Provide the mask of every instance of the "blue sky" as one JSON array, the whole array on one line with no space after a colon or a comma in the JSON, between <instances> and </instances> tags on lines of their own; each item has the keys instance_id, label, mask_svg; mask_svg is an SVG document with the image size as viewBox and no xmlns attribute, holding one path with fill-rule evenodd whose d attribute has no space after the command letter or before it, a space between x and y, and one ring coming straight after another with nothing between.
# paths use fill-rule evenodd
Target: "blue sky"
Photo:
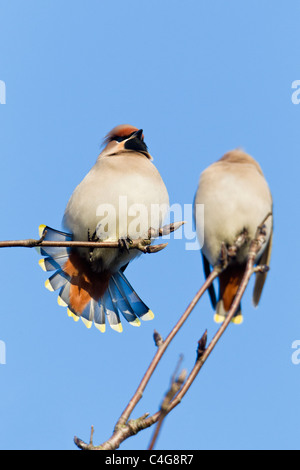
<instances>
[{"instance_id":1,"label":"blue sky","mask_svg":"<svg viewBox=\"0 0 300 470\"><path fill-rule=\"evenodd\" d=\"M129 123L144 130L145 140L169 191L171 204L192 204L201 171L231 148L242 147L260 162L274 197L275 236L271 268L260 305L255 310L251 303L252 280L243 301L244 325L229 328L183 401L166 419L157 445L158 449L299 449L299 367L292 362L292 343L300 338L298 233L300 228L297 212L299 198L300 106L292 103L292 83L299 78L299 2L239 1L127 1L6 1L0 0L0 79L6 84L6 105L0 105L0 177L1 239L36 238L41 223L60 229L64 209L73 190L93 165L100 151L103 137L115 125ZM139 294L155 313L155 319L138 329L125 325L121 335L109 330L103 335L94 328L87 330L82 322L74 323L44 287L45 274L39 269L36 251L23 248L1 249L1 282L0 341L6 345L6 364L0 364L0 449L74 449L74 434L87 441L91 424L95 426L95 443L100 444L110 436L117 419L132 395L155 351L152 338L153 328L166 336L203 282L200 253L185 250L186 239L171 239L167 248L159 254L143 256L128 268L127 276ZM184 356L182 367L190 370L194 364L197 342L207 328L209 340L217 329L207 294L201 301L167 352L133 415L138 416L158 409L180 355ZM121 449L146 449L153 434L151 428L124 442Z\"/></svg>"}]
</instances>

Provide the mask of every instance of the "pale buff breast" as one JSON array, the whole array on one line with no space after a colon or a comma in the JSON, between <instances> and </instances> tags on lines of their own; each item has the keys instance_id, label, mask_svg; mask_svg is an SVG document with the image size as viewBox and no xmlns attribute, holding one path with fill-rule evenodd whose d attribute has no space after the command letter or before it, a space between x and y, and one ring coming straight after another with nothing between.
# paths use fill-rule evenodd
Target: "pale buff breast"
<instances>
[{"instance_id":1,"label":"pale buff breast","mask_svg":"<svg viewBox=\"0 0 300 470\"><path fill-rule=\"evenodd\" d=\"M87 240L89 231L91 235L97 230L98 237L104 240L117 240L121 238L132 238L147 237L150 226L157 229L161 226L168 210L169 200L167 191L159 172L149 159L142 155L128 152L124 155L104 156L100 157L94 166L82 182L78 185L70 199L65 212L64 223L68 230L72 232L75 240ZM135 249L120 258L119 250L107 249L101 249L94 253L95 265L101 257L101 262L97 269L102 270L114 263L118 266L123 265L139 254ZM89 256L87 250L81 250L84 255Z\"/></svg>"},{"instance_id":2,"label":"pale buff breast","mask_svg":"<svg viewBox=\"0 0 300 470\"><path fill-rule=\"evenodd\" d=\"M245 228L248 232L250 239L254 238L257 227L272 209L272 199L268 185L257 163L254 164L248 160L241 163L237 161L231 162L223 158L204 171L201 176L195 200L195 204L204 204L204 238L203 253L212 265L217 264L222 242L229 245L233 244L237 237ZM244 262L248 246L239 252L238 261ZM272 221L270 217L266 222L268 239L271 233ZM197 231L203 229L198 224Z\"/></svg>"}]
</instances>

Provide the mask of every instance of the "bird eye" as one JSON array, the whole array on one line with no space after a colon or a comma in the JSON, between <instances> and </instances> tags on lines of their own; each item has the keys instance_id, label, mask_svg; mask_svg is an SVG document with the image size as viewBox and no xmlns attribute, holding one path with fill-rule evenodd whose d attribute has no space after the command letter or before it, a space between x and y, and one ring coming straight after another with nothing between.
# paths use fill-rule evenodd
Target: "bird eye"
<instances>
[{"instance_id":1,"label":"bird eye","mask_svg":"<svg viewBox=\"0 0 300 470\"><path fill-rule=\"evenodd\" d=\"M121 137L120 136L116 136L111 140L114 140L118 142L121 142L127 139L129 137L125 136Z\"/></svg>"}]
</instances>

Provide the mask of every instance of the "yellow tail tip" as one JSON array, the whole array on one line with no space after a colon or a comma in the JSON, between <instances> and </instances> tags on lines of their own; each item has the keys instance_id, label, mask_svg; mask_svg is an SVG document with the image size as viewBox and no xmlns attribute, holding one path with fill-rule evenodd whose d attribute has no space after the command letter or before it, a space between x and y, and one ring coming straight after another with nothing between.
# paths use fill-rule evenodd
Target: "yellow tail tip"
<instances>
[{"instance_id":1,"label":"yellow tail tip","mask_svg":"<svg viewBox=\"0 0 300 470\"><path fill-rule=\"evenodd\" d=\"M76 315L68 308L67 311L68 316L72 318L74 318L72 319L76 322L78 322L80 317Z\"/></svg>"},{"instance_id":2,"label":"yellow tail tip","mask_svg":"<svg viewBox=\"0 0 300 470\"><path fill-rule=\"evenodd\" d=\"M106 328L105 324L99 324L95 323L95 327L102 333L105 333L106 329Z\"/></svg>"},{"instance_id":3,"label":"yellow tail tip","mask_svg":"<svg viewBox=\"0 0 300 470\"><path fill-rule=\"evenodd\" d=\"M137 327L139 327L141 324L141 320L140 322L139 318L136 318L134 321L130 322L130 325Z\"/></svg>"},{"instance_id":4,"label":"yellow tail tip","mask_svg":"<svg viewBox=\"0 0 300 470\"><path fill-rule=\"evenodd\" d=\"M115 325L110 325L113 330L119 333L122 333L123 332L123 328L121 323L119 323Z\"/></svg>"},{"instance_id":5,"label":"yellow tail tip","mask_svg":"<svg viewBox=\"0 0 300 470\"><path fill-rule=\"evenodd\" d=\"M236 324L237 325L241 325L243 322L243 317L241 314L237 316L232 319L232 323Z\"/></svg>"},{"instance_id":6,"label":"yellow tail tip","mask_svg":"<svg viewBox=\"0 0 300 470\"><path fill-rule=\"evenodd\" d=\"M81 317L80 317L85 326L89 329L90 329L92 325L92 321L85 319L87 318Z\"/></svg>"},{"instance_id":7,"label":"yellow tail tip","mask_svg":"<svg viewBox=\"0 0 300 470\"><path fill-rule=\"evenodd\" d=\"M243 322L243 318L242 314L232 318L231 322L236 325L241 325ZM219 324L223 323L224 322L226 317L224 315L216 314L214 316L214 321Z\"/></svg>"},{"instance_id":8,"label":"yellow tail tip","mask_svg":"<svg viewBox=\"0 0 300 470\"><path fill-rule=\"evenodd\" d=\"M50 292L54 292L54 291L53 287L52 287L50 282L48 278L45 282L45 286L47 290L48 289Z\"/></svg>"},{"instance_id":9,"label":"yellow tail tip","mask_svg":"<svg viewBox=\"0 0 300 470\"><path fill-rule=\"evenodd\" d=\"M225 318L225 317L226 316L222 315L216 313L214 316L214 319L215 323L220 324L224 322Z\"/></svg>"},{"instance_id":10,"label":"yellow tail tip","mask_svg":"<svg viewBox=\"0 0 300 470\"><path fill-rule=\"evenodd\" d=\"M152 310L149 309L147 313L141 316L141 319L144 321L149 321L154 319L154 312L153 314Z\"/></svg>"},{"instance_id":11,"label":"yellow tail tip","mask_svg":"<svg viewBox=\"0 0 300 470\"><path fill-rule=\"evenodd\" d=\"M46 227L46 225L42 224L39 226L39 237L41 238Z\"/></svg>"},{"instance_id":12,"label":"yellow tail tip","mask_svg":"<svg viewBox=\"0 0 300 470\"><path fill-rule=\"evenodd\" d=\"M47 270L46 268L44 259L43 258L39 260L39 266L40 266L42 270L46 272Z\"/></svg>"},{"instance_id":13,"label":"yellow tail tip","mask_svg":"<svg viewBox=\"0 0 300 470\"><path fill-rule=\"evenodd\" d=\"M67 307L68 305L59 295L57 299L58 305L59 305L63 307Z\"/></svg>"}]
</instances>

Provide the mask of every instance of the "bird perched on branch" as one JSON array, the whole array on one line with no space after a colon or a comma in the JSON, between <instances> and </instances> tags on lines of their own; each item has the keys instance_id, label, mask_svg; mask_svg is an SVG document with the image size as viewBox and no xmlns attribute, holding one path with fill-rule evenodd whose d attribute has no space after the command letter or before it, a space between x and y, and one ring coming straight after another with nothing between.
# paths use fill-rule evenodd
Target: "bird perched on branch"
<instances>
[{"instance_id":1,"label":"bird perched on branch","mask_svg":"<svg viewBox=\"0 0 300 470\"><path fill-rule=\"evenodd\" d=\"M129 125L121 125L114 128L105 138L105 147L94 166L72 194L64 213L64 225L69 233L60 232L45 226L40 227L40 236L46 233L45 240L64 241L119 241L119 248L68 248L40 247L41 254L46 257L40 260L41 267L46 271L56 271L46 282L46 287L51 291L60 289L58 300L59 305L68 307L68 315L77 320L81 318L89 328L94 320L94 324L101 332L105 332L105 316L112 329L122 332L120 313L131 325L140 326L140 320L151 320L154 315L139 297L125 277L124 272L129 262L142 253L136 249L127 249L131 240L149 238L149 229L156 231L161 227L169 207L169 199L166 187L158 171L152 162L152 158L144 141L143 131Z\"/></svg>"},{"instance_id":2,"label":"bird perched on branch","mask_svg":"<svg viewBox=\"0 0 300 470\"><path fill-rule=\"evenodd\" d=\"M243 244L236 250L236 256L232 257L228 266L219 276L219 298L217 302L213 285L209 290L211 302L215 311L215 322L222 323L227 315L239 287L245 270L250 242L255 236L257 228L272 210L272 196L259 164L249 155L238 148L227 153L219 160L208 167L201 175L194 203L194 214L198 238L202 247L202 254L205 276L208 277L211 268L219 263L221 250L234 246L239 238L244 237ZM269 265L272 245L273 220L271 215L265 222L266 228L266 243L258 254L256 260L257 264ZM267 273L257 272L253 295L253 302L256 307L259 302ZM242 323L241 305L233 318L234 323ZM201 212L196 209L204 205L204 218L200 216Z\"/></svg>"}]
</instances>

